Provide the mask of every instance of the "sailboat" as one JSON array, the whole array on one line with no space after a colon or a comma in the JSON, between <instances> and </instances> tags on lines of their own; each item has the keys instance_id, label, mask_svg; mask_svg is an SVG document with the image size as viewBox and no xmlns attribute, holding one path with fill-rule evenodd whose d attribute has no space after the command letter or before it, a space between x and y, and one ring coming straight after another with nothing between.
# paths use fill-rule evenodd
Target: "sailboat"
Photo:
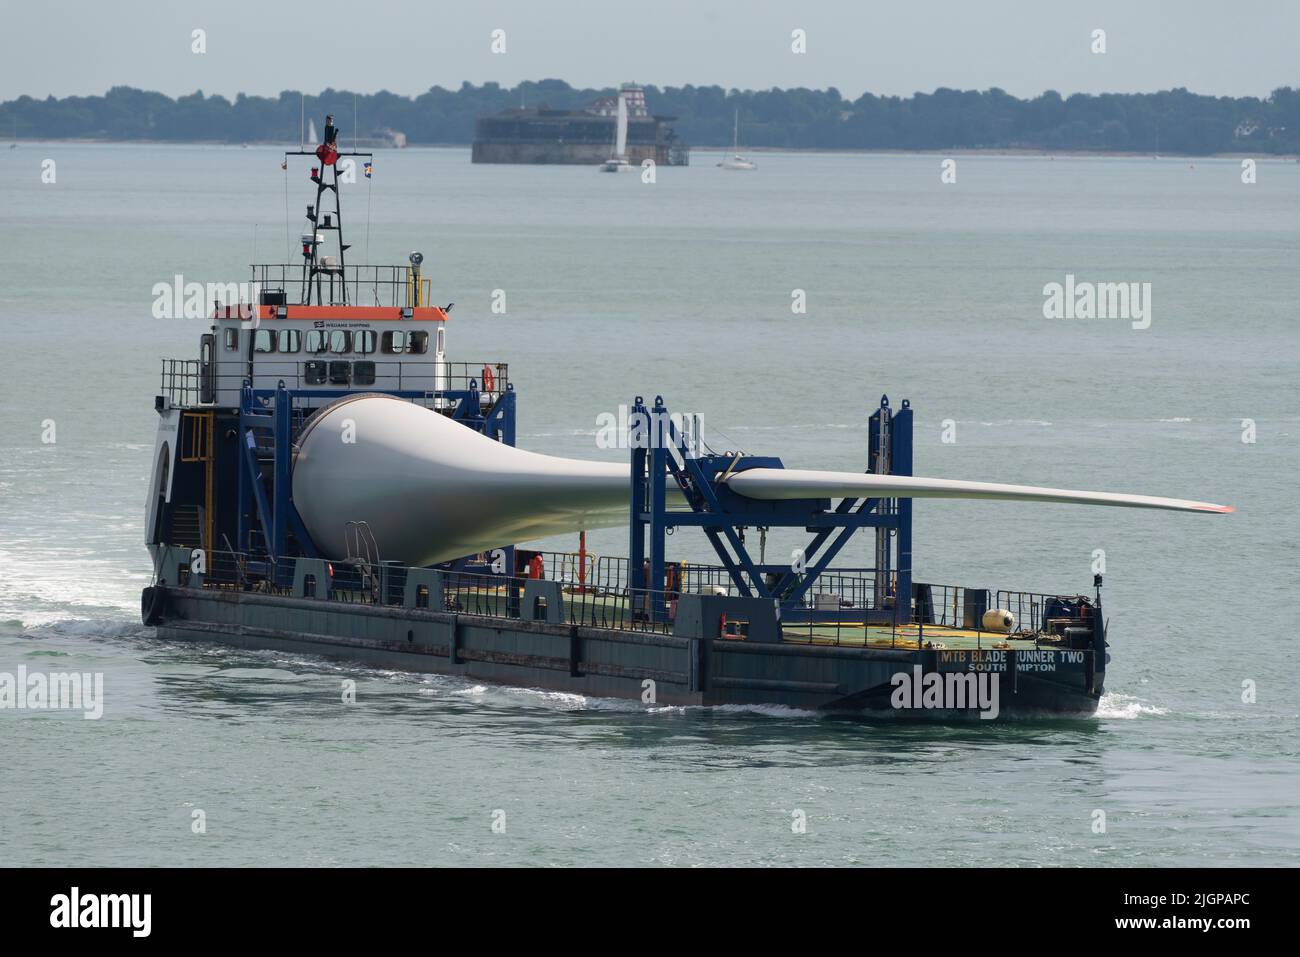
<instances>
[{"instance_id":1,"label":"sailboat","mask_svg":"<svg viewBox=\"0 0 1300 957\"><path fill-rule=\"evenodd\" d=\"M308 129L307 140L307 144L314 144L318 142L317 130L314 123L314 120L310 120Z\"/></svg>"},{"instance_id":2,"label":"sailboat","mask_svg":"<svg viewBox=\"0 0 1300 957\"><path fill-rule=\"evenodd\" d=\"M720 168L730 170L753 170L757 168L754 162L742 156L738 151L738 117L740 112L736 109L733 133L733 151L731 156L725 158L716 165Z\"/></svg>"},{"instance_id":3,"label":"sailboat","mask_svg":"<svg viewBox=\"0 0 1300 957\"><path fill-rule=\"evenodd\" d=\"M598 167L601 172L634 172L638 169L627 161L626 146L628 117L626 100L624 94L620 91L618 99L616 140L613 153L610 158Z\"/></svg>"}]
</instances>

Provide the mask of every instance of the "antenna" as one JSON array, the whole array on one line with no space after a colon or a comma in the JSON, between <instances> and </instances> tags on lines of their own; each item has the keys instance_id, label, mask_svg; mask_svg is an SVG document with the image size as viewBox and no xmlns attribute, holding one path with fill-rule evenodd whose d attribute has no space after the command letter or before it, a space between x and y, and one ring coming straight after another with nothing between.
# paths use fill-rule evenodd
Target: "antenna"
<instances>
[{"instance_id":1,"label":"antenna","mask_svg":"<svg viewBox=\"0 0 1300 957\"><path fill-rule=\"evenodd\" d=\"M351 245L344 241L340 194L338 160L343 156L370 159L373 153L354 151L342 154L338 145L339 130L331 113L325 117L324 138L314 150L301 149L295 154L287 150L282 168L287 171L288 159L291 155L312 156L318 164L311 167L311 181L316 185L316 202L306 208L308 230L302 234L302 303L311 304L314 285L316 305L335 304L336 286L342 305L349 305L349 291L347 279L346 254ZM334 237L331 245L337 245L337 256L321 256L326 238L332 232ZM327 304L323 286L326 280L329 285L329 300ZM288 218L288 199L286 174L286 230ZM332 198L333 209L327 212L325 202ZM311 124L315 140L314 120Z\"/></svg>"}]
</instances>

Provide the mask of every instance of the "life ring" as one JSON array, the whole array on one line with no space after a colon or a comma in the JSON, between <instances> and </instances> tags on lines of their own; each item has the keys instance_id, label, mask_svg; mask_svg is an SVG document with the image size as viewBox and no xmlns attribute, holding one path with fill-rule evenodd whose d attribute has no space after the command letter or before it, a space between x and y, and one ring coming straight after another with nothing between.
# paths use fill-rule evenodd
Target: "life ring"
<instances>
[{"instance_id":1,"label":"life ring","mask_svg":"<svg viewBox=\"0 0 1300 957\"><path fill-rule=\"evenodd\" d=\"M484 365L482 369L482 387L484 392L491 392L495 391L495 381L493 371L488 365Z\"/></svg>"}]
</instances>

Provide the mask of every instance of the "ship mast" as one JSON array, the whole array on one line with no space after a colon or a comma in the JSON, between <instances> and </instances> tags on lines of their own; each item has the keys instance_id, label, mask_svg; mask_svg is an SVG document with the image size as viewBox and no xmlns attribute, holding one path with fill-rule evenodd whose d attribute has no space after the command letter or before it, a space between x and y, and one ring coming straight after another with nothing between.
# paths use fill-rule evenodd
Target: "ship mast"
<instances>
[{"instance_id":1,"label":"ship mast","mask_svg":"<svg viewBox=\"0 0 1300 957\"><path fill-rule=\"evenodd\" d=\"M346 252L350 247L343 236L340 191L339 159L354 158L351 173L355 178L355 160L361 158L372 159L373 153L355 151L344 153L339 151L337 143L339 132L331 113L326 119L323 141L313 150L303 149L285 152L286 164L289 156L314 156L320 164L311 168L311 179L316 185L316 201L305 209L310 228L302 234L302 255L301 304L311 304L314 295L316 305L349 304ZM326 211L326 203L332 199L332 211ZM326 237L330 232L335 235L332 244ZM331 245L336 254L325 254Z\"/></svg>"}]
</instances>

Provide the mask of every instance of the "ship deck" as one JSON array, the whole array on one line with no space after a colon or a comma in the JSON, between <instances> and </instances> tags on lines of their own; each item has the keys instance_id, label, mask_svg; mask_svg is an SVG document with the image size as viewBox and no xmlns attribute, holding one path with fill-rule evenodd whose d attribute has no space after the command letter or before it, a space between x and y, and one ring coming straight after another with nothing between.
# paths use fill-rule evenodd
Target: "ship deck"
<instances>
[{"instance_id":1,"label":"ship deck","mask_svg":"<svg viewBox=\"0 0 1300 957\"><path fill-rule=\"evenodd\" d=\"M1025 632L1010 634L953 627L939 624L897 624L853 620L854 609L845 609L845 617L829 621L783 623L783 641L806 644L905 650L922 648L937 650L1026 650L1042 646L1036 634ZM564 591L564 620L586 626L633 630L672 632L672 620L658 622L650 621L647 616L630 613L626 595L592 592ZM505 588L462 588L455 593L461 610L473 612L480 601L494 607L506 598ZM726 634L723 638L745 640L741 634Z\"/></svg>"}]
</instances>

